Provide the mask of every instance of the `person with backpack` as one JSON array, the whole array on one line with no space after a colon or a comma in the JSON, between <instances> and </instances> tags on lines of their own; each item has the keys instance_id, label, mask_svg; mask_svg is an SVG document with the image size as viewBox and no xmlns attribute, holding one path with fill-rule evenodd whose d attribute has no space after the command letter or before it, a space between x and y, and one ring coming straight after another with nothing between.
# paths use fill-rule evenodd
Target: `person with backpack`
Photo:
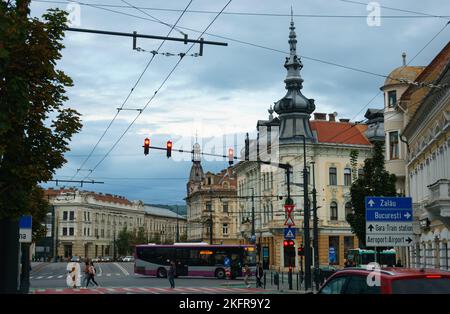
<instances>
[{"instance_id":1,"label":"person with backpack","mask_svg":"<svg viewBox=\"0 0 450 314\"><path fill-rule=\"evenodd\" d=\"M93 261L89 262L88 271L88 278L87 282L86 287L87 288L91 280L97 287L99 286L98 284L95 280L95 275L96 271L93 262L91 262Z\"/></svg>"}]
</instances>

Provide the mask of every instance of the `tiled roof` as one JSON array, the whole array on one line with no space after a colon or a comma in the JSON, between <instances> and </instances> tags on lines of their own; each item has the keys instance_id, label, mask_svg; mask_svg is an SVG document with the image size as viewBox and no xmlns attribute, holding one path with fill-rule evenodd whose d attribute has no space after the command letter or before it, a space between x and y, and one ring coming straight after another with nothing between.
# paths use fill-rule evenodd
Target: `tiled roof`
<instances>
[{"instance_id":1,"label":"tiled roof","mask_svg":"<svg viewBox=\"0 0 450 314\"><path fill-rule=\"evenodd\" d=\"M341 144L364 145L371 145L370 141L365 137L364 133L367 129L367 125L363 124L357 124L345 122L337 122L317 120L311 120L310 123L312 130L317 132L318 143L334 143Z\"/></svg>"},{"instance_id":2,"label":"tiled roof","mask_svg":"<svg viewBox=\"0 0 450 314\"><path fill-rule=\"evenodd\" d=\"M81 193L87 195L93 196L94 199L99 201L112 203L116 203L126 205L132 205L132 202L124 197L110 194L106 194L86 191L78 191ZM73 189L56 189L50 188L45 191L45 195L49 197L55 197L59 195L68 193L73 194L77 192L77 190Z\"/></svg>"}]
</instances>

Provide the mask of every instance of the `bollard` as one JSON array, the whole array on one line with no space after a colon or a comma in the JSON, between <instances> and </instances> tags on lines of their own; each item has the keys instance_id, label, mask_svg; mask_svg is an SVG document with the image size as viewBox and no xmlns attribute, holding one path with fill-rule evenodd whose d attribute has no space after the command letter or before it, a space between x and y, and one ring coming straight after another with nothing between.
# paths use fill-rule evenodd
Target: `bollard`
<instances>
[{"instance_id":1,"label":"bollard","mask_svg":"<svg viewBox=\"0 0 450 314\"><path fill-rule=\"evenodd\" d=\"M293 279L292 274L292 270L290 267L288 274L288 282L289 290L292 290L293 285L292 280Z\"/></svg>"},{"instance_id":2,"label":"bollard","mask_svg":"<svg viewBox=\"0 0 450 314\"><path fill-rule=\"evenodd\" d=\"M266 289L266 274L265 272L263 277L264 277L263 281L264 279L263 285L265 286L262 288Z\"/></svg>"}]
</instances>

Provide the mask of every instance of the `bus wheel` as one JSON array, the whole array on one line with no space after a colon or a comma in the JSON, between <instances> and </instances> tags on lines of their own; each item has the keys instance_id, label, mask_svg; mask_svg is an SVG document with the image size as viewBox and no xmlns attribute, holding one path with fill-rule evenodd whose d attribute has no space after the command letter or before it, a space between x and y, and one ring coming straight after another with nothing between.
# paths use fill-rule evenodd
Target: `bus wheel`
<instances>
[{"instance_id":1,"label":"bus wheel","mask_svg":"<svg viewBox=\"0 0 450 314\"><path fill-rule=\"evenodd\" d=\"M221 268L220 268L216 270L215 274L218 279L225 279L226 275L225 270Z\"/></svg>"},{"instance_id":2,"label":"bus wheel","mask_svg":"<svg viewBox=\"0 0 450 314\"><path fill-rule=\"evenodd\" d=\"M157 271L157 277L159 278L163 278L167 277L167 272L165 268L159 268Z\"/></svg>"}]
</instances>

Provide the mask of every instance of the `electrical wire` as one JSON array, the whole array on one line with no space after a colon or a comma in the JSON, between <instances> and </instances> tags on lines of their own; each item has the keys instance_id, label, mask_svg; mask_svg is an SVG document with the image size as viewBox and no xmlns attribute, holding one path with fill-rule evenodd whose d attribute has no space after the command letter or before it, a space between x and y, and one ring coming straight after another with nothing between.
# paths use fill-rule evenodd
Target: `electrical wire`
<instances>
[{"instance_id":1,"label":"electrical wire","mask_svg":"<svg viewBox=\"0 0 450 314\"><path fill-rule=\"evenodd\" d=\"M166 83L183 59L181 56L178 61L165 78L158 88L151 97L145 105L139 112L135 118L121 135L104 156L92 169L92 170L83 180L89 177L106 158L109 154L117 145L123 137L128 131L134 123L145 110L158 93ZM209 24L198 38L199 40L203 35L211 26L231 2L233 0L229 0L227 3L211 22ZM194 46L194 42L190 47L185 54L189 53L189 52Z\"/></svg>"},{"instance_id":2,"label":"electrical wire","mask_svg":"<svg viewBox=\"0 0 450 314\"><path fill-rule=\"evenodd\" d=\"M368 74L374 76L385 78L389 78L389 76L377 73L367 70L344 65L338 63L317 58L311 57L304 55L299 55L301 58L325 64L334 66L361 73ZM249 42L228 37L205 32L204 34L233 42L267 50L281 53L285 55L289 55L289 52L274 48L269 47L262 45ZM84 3L78 1L72 0L65 0L69 2L72 2L107 11L136 18L147 20L153 22L160 23L156 20L147 18L119 11L113 10L95 5ZM197 33L201 33L201 31L194 29L186 27L179 26L177 28L191 31ZM404 82L396 78L390 78L400 82Z\"/></svg>"},{"instance_id":3,"label":"electrical wire","mask_svg":"<svg viewBox=\"0 0 450 314\"><path fill-rule=\"evenodd\" d=\"M107 127L101 136L79 168L79 169L83 169L83 167L90 158L97 147L104 137L119 114L130 97L146 72L155 57L154 53L143 70L136 81L125 99L122 103L120 107L115 114L113 118L109 123ZM184 14L192 2L194 0L190 0L190 1L176 21L174 25L172 25L170 30L165 37L169 37L169 36ZM159 46L156 51L159 51L165 42L167 40L163 40ZM78 169L71 179L72 181L76 177L79 172Z\"/></svg>"},{"instance_id":4,"label":"electrical wire","mask_svg":"<svg viewBox=\"0 0 450 314\"><path fill-rule=\"evenodd\" d=\"M405 12L419 14L421 15L380 15L381 18L399 19L408 18L448 18L449 16L434 15L423 13L398 9L392 9ZM293 14L294 17L311 18L367 18L367 14L365 15L346 15L324 14ZM233 11L221 13L224 15L250 16L265 17L289 17L292 15L281 13L268 13L246 12L234 12ZM134 8L142 10L154 11L169 12L179 12L183 10L179 9L163 8L151 7L133 6ZM102 4L84 3L84 5L94 5L105 8L128 8L129 6L109 4ZM217 14L217 11L203 10L188 10L187 13L208 14ZM51 3L62 3L64 2L58 1L34 0L34 2ZM367 5L363 3L359 4ZM162 24L166 24L163 21ZM386 7L380 6L386 8Z\"/></svg>"}]
</instances>

